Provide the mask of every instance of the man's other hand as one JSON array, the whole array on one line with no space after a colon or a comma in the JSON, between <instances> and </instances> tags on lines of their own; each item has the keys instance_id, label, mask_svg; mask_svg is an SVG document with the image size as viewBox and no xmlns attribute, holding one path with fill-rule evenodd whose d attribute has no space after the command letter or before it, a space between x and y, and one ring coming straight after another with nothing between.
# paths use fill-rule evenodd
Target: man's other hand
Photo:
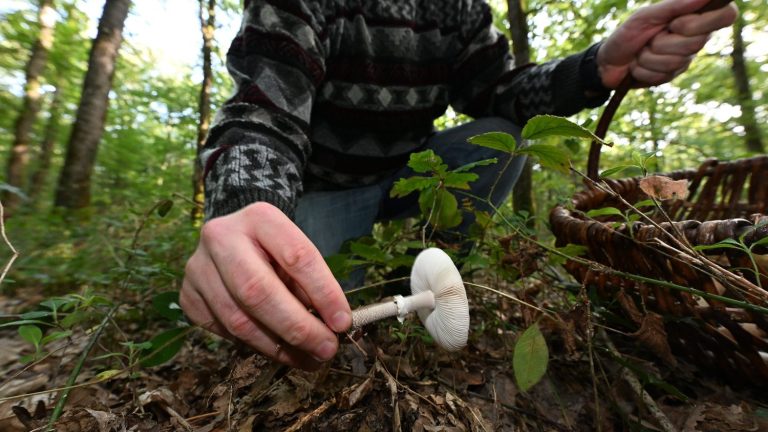
<instances>
[{"instance_id":1,"label":"man's other hand","mask_svg":"<svg viewBox=\"0 0 768 432\"><path fill-rule=\"evenodd\" d=\"M638 10L607 39L600 48L597 55L597 62L603 84L608 88L616 88L629 71L641 86L657 85L668 82L687 69L697 52L702 49L712 32L731 25L739 14L736 6L731 3L719 9L699 14L695 12L705 6L709 0L664 0L657 3Z\"/></svg>"}]
</instances>

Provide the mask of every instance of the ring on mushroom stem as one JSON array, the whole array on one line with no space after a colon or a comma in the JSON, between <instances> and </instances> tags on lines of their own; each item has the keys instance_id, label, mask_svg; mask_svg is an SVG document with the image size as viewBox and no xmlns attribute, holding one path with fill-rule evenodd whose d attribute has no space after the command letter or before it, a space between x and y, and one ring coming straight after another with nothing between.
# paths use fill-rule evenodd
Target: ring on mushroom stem
<instances>
[{"instance_id":1,"label":"ring on mushroom stem","mask_svg":"<svg viewBox=\"0 0 768 432\"><path fill-rule=\"evenodd\" d=\"M397 296L391 301L361 307L353 311L353 329L384 318L395 316L402 322L406 314L415 310L425 327L437 344L449 351L459 350L466 345L469 327L469 314L468 303L464 286L460 273L448 255L440 249L429 248L422 251L417 257L412 268L411 277L411 296Z\"/></svg>"}]
</instances>

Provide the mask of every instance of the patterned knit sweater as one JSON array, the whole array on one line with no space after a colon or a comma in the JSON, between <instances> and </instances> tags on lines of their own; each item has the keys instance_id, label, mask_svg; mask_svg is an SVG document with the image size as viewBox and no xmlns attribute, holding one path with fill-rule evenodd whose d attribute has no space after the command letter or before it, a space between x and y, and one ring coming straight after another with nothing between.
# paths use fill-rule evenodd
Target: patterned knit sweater
<instances>
[{"instance_id":1,"label":"patterned knit sweater","mask_svg":"<svg viewBox=\"0 0 768 432\"><path fill-rule=\"evenodd\" d=\"M206 219L226 215L256 201L267 201L292 216L296 201L306 186L354 187L374 183L406 164L410 152L419 150L433 129L433 120L443 114L448 105L472 117L501 116L521 125L532 116L545 113L569 115L604 102L609 92L599 87L595 67L584 67L597 48L559 60L515 69L507 40L494 28L488 4L478 0L246 0L242 25L228 52L226 65L236 84L236 92L216 114L201 159L205 171Z\"/></svg>"}]
</instances>

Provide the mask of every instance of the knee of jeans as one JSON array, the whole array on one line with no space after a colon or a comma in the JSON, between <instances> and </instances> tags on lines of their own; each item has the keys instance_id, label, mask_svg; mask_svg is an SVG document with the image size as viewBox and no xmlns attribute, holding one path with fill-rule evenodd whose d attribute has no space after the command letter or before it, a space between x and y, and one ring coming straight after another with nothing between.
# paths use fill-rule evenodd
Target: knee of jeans
<instances>
[{"instance_id":1,"label":"knee of jeans","mask_svg":"<svg viewBox=\"0 0 768 432\"><path fill-rule=\"evenodd\" d=\"M519 140L522 127L505 118L499 117L483 117L475 120L477 127L487 132L504 132L516 136Z\"/></svg>"}]
</instances>

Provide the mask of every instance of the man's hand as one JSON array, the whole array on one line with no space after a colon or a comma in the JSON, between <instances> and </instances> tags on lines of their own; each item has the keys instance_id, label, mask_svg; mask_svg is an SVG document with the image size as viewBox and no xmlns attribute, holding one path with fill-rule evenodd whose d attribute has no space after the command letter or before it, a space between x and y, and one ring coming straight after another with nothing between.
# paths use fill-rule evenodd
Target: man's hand
<instances>
[{"instance_id":1,"label":"man's hand","mask_svg":"<svg viewBox=\"0 0 768 432\"><path fill-rule=\"evenodd\" d=\"M318 367L320 362L332 359L339 346L334 332L344 332L351 324L351 310L342 290L316 248L297 226L277 208L267 203L255 203L233 214L210 220L203 226L200 241L197 249L186 265L186 274L180 294L180 304L192 321L213 332L231 339L240 340L273 359L291 366L310 370ZM308 311L308 306L313 308L322 316L322 321Z\"/></svg>"},{"instance_id":2,"label":"man's hand","mask_svg":"<svg viewBox=\"0 0 768 432\"><path fill-rule=\"evenodd\" d=\"M737 8L731 3L720 9L699 14L695 12L707 4L709 0L665 0L638 10L609 37L599 49L596 59L603 85L608 88L616 88L629 71L641 86L657 85L668 82L687 69L692 59L705 44L712 32L730 25L735 21L738 13Z\"/></svg>"}]
</instances>

